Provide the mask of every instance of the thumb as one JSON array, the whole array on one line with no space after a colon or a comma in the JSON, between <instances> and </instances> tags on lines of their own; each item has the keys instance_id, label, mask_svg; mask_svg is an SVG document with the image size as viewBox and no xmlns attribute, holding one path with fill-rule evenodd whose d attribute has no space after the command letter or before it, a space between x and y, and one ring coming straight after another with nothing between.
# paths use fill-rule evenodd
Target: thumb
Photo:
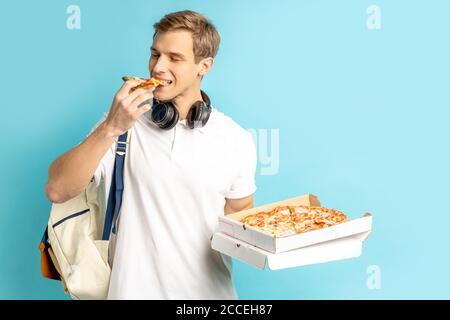
<instances>
[{"instance_id":1,"label":"thumb","mask_svg":"<svg viewBox=\"0 0 450 320\"><path fill-rule=\"evenodd\" d=\"M138 109L139 111L139 116L147 112L151 109L151 104L149 103L147 103Z\"/></svg>"}]
</instances>

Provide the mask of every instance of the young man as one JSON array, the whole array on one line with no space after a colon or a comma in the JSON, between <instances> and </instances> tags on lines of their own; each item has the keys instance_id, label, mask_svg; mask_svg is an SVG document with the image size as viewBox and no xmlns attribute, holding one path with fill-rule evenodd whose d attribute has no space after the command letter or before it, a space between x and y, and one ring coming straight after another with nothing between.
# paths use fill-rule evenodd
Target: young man
<instances>
[{"instance_id":1,"label":"young man","mask_svg":"<svg viewBox=\"0 0 450 320\"><path fill-rule=\"evenodd\" d=\"M218 216L253 207L253 194L255 190L256 150L250 133L213 107L208 120L204 125L189 126L188 112L195 102L207 99L200 89L201 80L211 69L219 47L220 37L214 26L203 15L190 11L182 11L166 15L156 24L149 65L150 76L171 83L154 89L139 89L129 92L139 81L127 80L115 96L110 110L86 139L77 146L53 162L49 169L49 178L46 188L47 197L53 202L62 203L81 193L93 178L98 186L103 178L108 191L111 181L117 137L127 131L131 134L124 165L124 190L117 233L111 238L110 259L112 270L108 299L236 299L229 258L211 249L210 240L218 225ZM161 129L151 116L153 100L161 102L172 102L179 113L179 119L171 129Z\"/></svg>"}]
</instances>

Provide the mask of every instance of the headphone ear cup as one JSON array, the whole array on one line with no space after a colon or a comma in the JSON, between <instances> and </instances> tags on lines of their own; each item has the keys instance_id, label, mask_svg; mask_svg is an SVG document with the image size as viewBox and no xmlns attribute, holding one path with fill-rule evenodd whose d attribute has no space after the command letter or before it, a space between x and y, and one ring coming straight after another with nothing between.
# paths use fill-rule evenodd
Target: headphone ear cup
<instances>
[{"instance_id":1,"label":"headphone ear cup","mask_svg":"<svg viewBox=\"0 0 450 320\"><path fill-rule=\"evenodd\" d=\"M152 121L156 124L159 128L168 130L174 127L178 121L179 117L178 111L173 104L169 102L170 103L158 103L153 106L151 116Z\"/></svg>"},{"instance_id":2,"label":"headphone ear cup","mask_svg":"<svg viewBox=\"0 0 450 320\"><path fill-rule=\"evenodd\" d=\"M201 117L202 111L202 106L203 102L199 101L197 101L190 109L187 116L187 124L189 128L194 129L194 128L199 126L199 124L198 122Z\"/></svg>"},{"instance_id":3,"label":"headphone ear cup","mask_svg":"<svg viewBox=\"0 0 450 320\"><path fill-rule=\"evenodd\" d=\"M197 101L190 109L187 116L187 124L189 128L193 129L197 127L204 127L207 122L209 118L211 111L211 109L207 104L202 101Z\"/></svg>"},{"instance_id":4,"label":"headphone ear cup","mask_svg":"<svg viewBox=\"0 0 450 320\"><path fill-rule=\"evenodd\" d=\"M171 129L178 123L179 119L179 113L175 106L172 104L169 105L169 110L171 110L170 115L169 122L168 120L167 125L162 128L168 130Z\"/></svg>"},{"instance_id":5,"label":"headphone ear cup","mask_svg":"<svg viewBox=\"0 0 450 320\"><path fill-rule=\"evenodd\" d=\"M211 108L207 106L206 106L203 112L202 117L202 126L205 126L209 119L211 112Z\"/></svg>"}]
</instances>

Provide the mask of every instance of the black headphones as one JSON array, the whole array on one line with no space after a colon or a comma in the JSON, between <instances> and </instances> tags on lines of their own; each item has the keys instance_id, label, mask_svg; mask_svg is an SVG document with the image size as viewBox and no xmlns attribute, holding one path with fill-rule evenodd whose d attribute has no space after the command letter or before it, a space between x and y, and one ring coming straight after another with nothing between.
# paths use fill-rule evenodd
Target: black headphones
<instances>
[{"instance_id":1,"label":"black headphones","mask_svg":"<svg viewBox=\"0 0 450 320\"><path fill-rule=\"evenodd\" d=\"M159 128L167 130L171 129L178 123L179 117L179 113L173 102L163 102L153 99L153 102L151 114L151 119ZM192 129L205 126L209 118L211 111L211 104L209 98L205 92L201 91L202 101L196 101L190 108L187 115L187 126Z\"/></svg>"}]
</instances>

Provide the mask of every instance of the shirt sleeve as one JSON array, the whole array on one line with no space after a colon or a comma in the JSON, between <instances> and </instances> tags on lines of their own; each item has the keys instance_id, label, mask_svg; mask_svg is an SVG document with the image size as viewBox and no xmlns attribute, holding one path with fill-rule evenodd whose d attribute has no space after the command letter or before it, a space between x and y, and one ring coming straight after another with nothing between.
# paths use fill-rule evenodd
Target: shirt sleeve
<instances>
[{"instance_id":1,"label":"shirt sleeve","mask_svg":"<svg viewBox=\"0 0 450 320\"><path fill-rule=\"evenodd\" d=\"M94 173L93 180L98 188L102 178L106 180L108 185L112 176L112 171L114 166L115 154L114 156L115 146L114 142L111 147L107 151L102 158L96 169ZM87 136L91 135L94 130L106 119L108 113L105 113L103 116L96 124Z\"/></svg>"},{"instance_id":2,"label":"shirt sleeve","mask_svg":"<svg viewBox=\"0 0 450 320\"><path fill-rule=\"evenodd\" d=\"M255 176L257 164L257 158L256 147L251 132L245 131L244 137L239 140L243 143L239 143L236 152L235 159L237 159L237 174L228 191L225 195L226 198L231 199L240 199L252 195L256 191Z\"/></svg>"}]
</instances>

